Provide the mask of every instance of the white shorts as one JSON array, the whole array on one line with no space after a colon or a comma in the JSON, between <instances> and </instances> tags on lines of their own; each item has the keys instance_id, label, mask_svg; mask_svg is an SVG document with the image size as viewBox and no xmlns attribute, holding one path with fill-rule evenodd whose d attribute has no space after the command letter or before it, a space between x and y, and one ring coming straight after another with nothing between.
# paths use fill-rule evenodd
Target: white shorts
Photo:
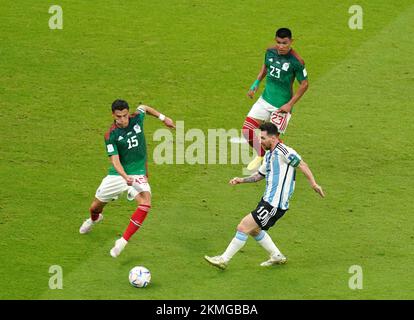
<instances>
[{"instance_id":1,"label":"white shorts","mask_svg":"<svg viewBox=\"0 0 414 320\"><path fill-rule=\"evenodd\" d=\"M118 199L119 196L125 191L127 191L127 196L128 200L132 201L139 193L146 191L151 193L151 189L146 176L142 175L131 175L135 180L132 186L128 186L124 178L120 176L114 175L107 175L102 181L96 192L95 197L102 202L107 202Z\"/></svg>"},{"instance_id":2,"label":"white shorts","mask_svg":"<svg viewBox=\"0 0 414 320\"><path fill-rule=\"evenodd\" d=\"M247 116L256 119L264 121L269 121L276 125L280 133L285 133L288 124L292 113L273 113L278 109L266 101L260 96L259 98L253 106Z\"/></svg>"},{"instance_id":3,"label":"white shorts","mask_svg":"<svg viewBox=\"0 0 414 320\"><path fill-rule=\"evenodd\" d=\"M253 106L247 116L256 119L264 121L269 121L271 113L278 109L266 101L260 96L259 98Z\"/></svg>"}]
</instances>

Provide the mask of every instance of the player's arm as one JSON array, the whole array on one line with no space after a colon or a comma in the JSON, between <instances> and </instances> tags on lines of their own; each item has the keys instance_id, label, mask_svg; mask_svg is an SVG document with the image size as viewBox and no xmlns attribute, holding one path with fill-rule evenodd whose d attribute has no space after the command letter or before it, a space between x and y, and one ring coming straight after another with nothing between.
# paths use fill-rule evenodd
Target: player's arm
<instances>
[{"instance_id":1,"label":"player's arm","mask_svg":"<svg viewBox=\"0 0 414 320\"><path fill-rule=\"evenodd\" d=\"M308 80L302 80L296 92L288 102L282 106L277 110L276 111L277 113L281 112L282 113L287 113L291 112L292 107L297 103L307 90L309 85Z\"/></svg>"},{"instance_id":2,"label":"player's arm","mask_svg":"<svg viewBox=\"0 0 414 320\"><path fill-rule=\"evenodd\" d=\"M261 173L260 173L258 172L248 177L241 178L237 177L234 178L229 181L229 184L233 185L245 183L250 183L257 182L265 178L264 177Z\"/></svg>"},{"instance_id":3,"label":"player's arm","mask_svg":"<svg viewBox=\"0 0 414 320\"><path fill-rule=\"evenodd\" d=\"M138 108L151 115L161 120L167 127L171 128L175 128L175 124L174 124L173 120L168 117L167 117L161 113L157 110L149 106L145 105L140 105Z\"/></svg>"},{"instance_id":4,"label":"player's arm","mask_svg":"<svg viewBox=\"0 0 414 320\"><path fill-rule=\"evenodd\" d=\"M285 104L278 109L277 112L291 112L292 107L298 102L307 90L309 86L308 78L307 76L307 72L303 60L302 62L298 61L297 63L294 63L294 75L297 80L300 84L297 90L290 100Z\"/></svg>"},{"instance_id":5,"label":"player's arm","mask_svg":"<svg viewBox=\"0 0 414 320\"><path fill-rule=\"evenodd\" d=\"M308 180L311 186L314 190L316 192L322 197L326 196L325 195L323 191L321 186L318 185L308 165L302 159L297 167L301 170Z\"/></svg>"},{"instance_id":6,"label":"player's arm","mask_svg":"<svg viewBox=\"0 0 414 320\"><path fill-rule=\"evenodd\" d=\"M125 179L128 185L132 185L133 181L133 178L127 175L120 161L119 156L120 155L112 155L111 157L110 155L110 160L115 169L119 174L121 176Z\"/></svg>"},{"instance_id":7,"label":"player's arm","mask_svg":"<svg viewBox=\"0 0 414 320\"><path fill-rule=\"evenodd\" d=\"M260 82L265 78L266 74L266 66L264 63L263 65L257 77L257 78L250 88L247 94L250 98L253 98L254 94L257 92Z\"/></svg>"}]
</instances>

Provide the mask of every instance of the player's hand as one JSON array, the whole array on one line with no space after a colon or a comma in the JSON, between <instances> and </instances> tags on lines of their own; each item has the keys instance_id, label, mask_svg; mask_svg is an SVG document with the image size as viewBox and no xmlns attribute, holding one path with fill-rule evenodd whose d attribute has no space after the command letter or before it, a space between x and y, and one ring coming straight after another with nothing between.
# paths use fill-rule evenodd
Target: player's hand
<instances>
[{"instance_id":1,"label":"player's hand","mask_svg":"<svg viewBox=\"0 0 414 320\"><path fill-rule=\"evenodd\" d=\"M176 128L174 123L173 120L167 117L164 119L164 123L167 127L172 128Z\"/></svg>"},{"instance_id":2,"label":"player's hand","mask_svg":"<svg viewBox=\"0 0 414 320\"><path fill-rule=\"evenodd\" d=\"M287 103L285 104L275 111L277 113L290 113L293 106L291 104Z\"/></svg>"},{"instance_id":3,"label":"player's hand","mask_svg":"<svg viewBox=\"0 0 414 320\"><path fill-rule=\"evenodd\" d=\"M313 185L312 187L316 193L317 192L321 197L325 197L325 196L324 192L321 186L317 184Z\"/></svg>"},{"instance_id":4,"label":"player's hand","mask_svg":"<svg viewBox=\"0 0 414 320\"><path fill-rule=\"evenodd\" d=\"M254 95L257 91L258 87L257 87L253 90L249 90L247 94L247 96L251 98L252 100L254 96Z\"/></svg>"},{"instance_id":5,"label":"player's hand","mask_svg":"<svg viewBox=\"0 0 414 320\"><path fill-rule=\"evenodd\" d=\"M243 182L243 179L238 177L234 177L236 178L231 179L229 182L230 185L234 185L239 184Z\"/></svg>"},{"instance_id":6,"label":"player's hand","mask_svg":"<svg viewBox=\"0 0 414 320\"><path fill-rule=\"evenodd\" d=\"M126 181L128 186L132 186L133 182L134 182L134 178L129 176L127 176L126 180L125 178Z\"/></svg>"}]
</instances>

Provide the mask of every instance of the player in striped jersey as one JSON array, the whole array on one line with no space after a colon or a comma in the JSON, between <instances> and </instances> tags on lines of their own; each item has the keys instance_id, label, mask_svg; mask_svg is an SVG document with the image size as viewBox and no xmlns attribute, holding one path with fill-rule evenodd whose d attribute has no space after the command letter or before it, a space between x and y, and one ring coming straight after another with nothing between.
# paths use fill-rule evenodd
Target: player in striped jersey
<instances>
[{"instance_id":1,"label":"player in striped jersey","mask_svg":"<svg viewBox=\"0 0 414 320\"><path fill-rule=\"evenodd\" d=\"M293 194L295 185L295 176L296 168L299 168L304 174L308 180L311 186L321 197L325 196L321 187L316 182L311 170L296 151L280 142L277 127L271 123L265 123L260 126L261 134L261 145L267 151L264 157L263 163L258 172L249 177L241 178L236 177L229 181L231 185L255 182L265 179L266 185L264 194L256 209L244 217L238 225L236 234L225 251L222 255L213 257L205 256L205 259L211 264L224 270L231 259L245 244L249 235L253 236L257 241L270 255L270 259L262 263L261 266L270 266L276 264L282 264L287 261L286 257L280 252L266 231L275 224L277 220L283 216L289 208L289 200Z\"/></svg>"}]
</instances>

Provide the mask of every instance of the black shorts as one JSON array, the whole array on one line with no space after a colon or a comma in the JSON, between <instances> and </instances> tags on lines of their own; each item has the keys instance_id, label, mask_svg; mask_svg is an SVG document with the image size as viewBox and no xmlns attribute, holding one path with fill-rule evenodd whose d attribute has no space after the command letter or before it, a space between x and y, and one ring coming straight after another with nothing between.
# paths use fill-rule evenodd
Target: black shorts
<instances>
[{"instance_id":1,"label":"black shorts","mask_svg":"<svg viewBox=\"0 0 414 320\"><path fill-rule=\"evenodd\" d=\"M287 210L279 209L281 208L276 208L272 206L262 198L258 205L256 209L251 212L252 215L255 221L259 226L263 230L267 230L271 227L284 215Z\"/></svg>"}]
</instances>

